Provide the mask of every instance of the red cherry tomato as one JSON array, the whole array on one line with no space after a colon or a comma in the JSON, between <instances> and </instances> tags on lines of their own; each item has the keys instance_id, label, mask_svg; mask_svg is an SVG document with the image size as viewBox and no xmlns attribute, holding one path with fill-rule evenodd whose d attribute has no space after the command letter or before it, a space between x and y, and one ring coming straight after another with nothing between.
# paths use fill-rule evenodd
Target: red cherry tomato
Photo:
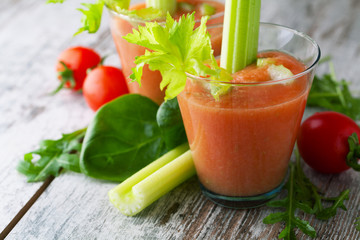
<instances>
[{"instance_id":1,"label":"red cherry tomato","mask_svg":"<svg viewBox=\"0 0 360 240\"><path fill-rule=\"evenodd\" d=\"M298 147L300 154L304 160L309 166L318 171L324 173L339 173L350 168L346 163L346 157L349 151L348 137L355 133L360 137L360 128L352 119L342 114L334 112L320 112L322 113L317 113L310 117L302 123L297 141Z\"/></svg>"},{"instance_id":2,"label":"red cherry tomato","mask_svg":"<svg viewBox=\"0 0 360 240\"><path fill-rule=\"evenodd\" d=\"M72 47L65 50L60 54L57 61L56 70L58 74L58 78L62 81L59 87L55 91L55 92L59 91L62 87L70 88L76 91L82 89L83 83L85 78L87 74L87 69L96 67L100 63L101 59L98 53L93 50L89 48L83 47L77 46L79 47Z\"/></svg>"},{"instance_id":3,"label":"red cherry tomato","mask_svg":"<svg viewBox=\"0 0 360 240\"><path fill-rule=\"evenodd\" d=\"M117 68L109 66L98 66L89 73L88 74L84 82L83 89L83 94L87 103L91 109L95 111L103 105L108 102L120 96L129 92L127 86L125 78L122 71Z\"/></svg>"}]
</instances>

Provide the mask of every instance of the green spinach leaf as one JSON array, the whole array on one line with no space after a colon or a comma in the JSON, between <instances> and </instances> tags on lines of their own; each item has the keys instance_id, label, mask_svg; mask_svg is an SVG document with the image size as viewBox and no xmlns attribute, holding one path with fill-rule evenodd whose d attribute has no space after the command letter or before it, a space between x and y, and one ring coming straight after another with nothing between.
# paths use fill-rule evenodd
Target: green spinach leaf
<instances>
[{"instance_id":1,"label":"green spinach leaf","mask_svg":"<svg viewBox=\"0 0 360 240\"><path fill-rule=\"evenodd\" d=\"M178 146L187 141L187 139L178 102L176 97L163 103L159 108L157 115L157 122L161 130L167 149L170 150Z\"/></svg>"},{"instance_id":2,"label":"green spinach leaf","mask_svg":"<svg viewBox=\"0 0 360 240\"><path fill-rule=\"evenodd\" d=\"M81 171L87 175L96 178L114 181L123 181L162 155L166 152L166 147L159 127L156 120L158 105L148 98L135 94L127 94L105 105L97 112L86 133L81 154L80 163Z\"/></svg>"}]
</instances>

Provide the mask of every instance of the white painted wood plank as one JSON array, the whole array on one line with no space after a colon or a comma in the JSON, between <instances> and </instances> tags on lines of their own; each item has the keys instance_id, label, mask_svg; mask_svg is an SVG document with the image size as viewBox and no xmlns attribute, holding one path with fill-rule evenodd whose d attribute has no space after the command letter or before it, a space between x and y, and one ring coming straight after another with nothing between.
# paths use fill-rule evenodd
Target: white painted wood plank
<instances>
[{"instance_id":1,"label":"white painted wood plank","mask_svg":"<svg viewBox=\"0 0 360 240\"><path fill-rule=\"evenodd\" d=\"M77 45L92 46L104 55L115 52L105 21L104 26L98 35L85 35L75 38L71 37L79 26L79 14L75 9L79 6L79 2L69 1L65 8L53 5L47 5L42 1L30 0L22 1L2 0L0 10L0 144L0 154L2 158L0 169L0 224L1 231L25 204L39 187L41 183L26 184L26 179L15 170L18 161L22 158L23 154L36 148L40 140L47 138L53 139L60 137L63 132L71 132L87 125L94 113L89 109L80 94L64 91L55 96L50 96L49 93L55 89L59 83L56 78L55 67L56 58L61 51L67 47ZM108 61L118 64L118 58L114 53ZM110 43L105 46L97 43L101 37L104 42Z\"/></svg>"},{"instance_id":2,"label":"white painted wood plank","mask_svg":"<svg viewBox=\"0 0 360 240\"><path fill-rule=\"evenodd\" d=\"M93 114L87 107L80 95L63 92L53 98L45 95L56 87L53 67L56 57L61 50L71 45L79 44L93 47L103 53L115 52L106 24L106 17L101 32L92 36L85 35L72 39L71 35L77 29L79 16L74 10L80 1L69 1L63 6L47 6L35 0L22 0L14 1L17 5L15 12L11 0L2 0L0 4L0 23L7 23L5 27L0 28L0 147L0 154L6 158L0 170L0 190L1 196L0 215L5 216L5 220L0 219L0 230L37 189L40 184L26 184L24 178L14 171L15 165L22 154L34 148L41 139L59 137L61 132L69 132L84 126L89 122ZM206 200L201 194L195 178L176 189L135 217L124 217L108 202L107 193L115 184L88 178L82 175L68 172L55 179L50 186L9 235L9 239L193 239L276 239L282 225L265 225L260 221L273 210L264 207L258 209L237 211L221 208ZM338 75L354 82L353 90L360 89L360 68L347 68L355 63L360 64L360 55L355 53L360 46L359 16L355 13L360 11L360 7L356 0L330 1L265 0L263 4L262 20L274 22L292 27L311 34L320 44L324 53L333 55ZM347 212L343 212L329 222L321 222L314 219L310 219L318 230L321 238L336 239L360 239L360 233L354 230L353 221L355 217L360 215L360 175L351 171L335 176L319 175L306 167L306 172L314 182L331 195L344 188L351 188L352 193ZM118 64L116 55L109 61ZM300 233L301 239L307 239Z\"/></svg>"}]
</instances>

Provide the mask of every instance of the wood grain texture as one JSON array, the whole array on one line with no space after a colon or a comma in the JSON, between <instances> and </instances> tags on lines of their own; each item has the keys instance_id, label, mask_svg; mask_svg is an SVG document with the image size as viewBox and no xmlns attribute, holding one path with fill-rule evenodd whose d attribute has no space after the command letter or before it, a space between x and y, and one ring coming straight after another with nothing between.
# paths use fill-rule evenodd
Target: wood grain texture
<instances>
[{"instance_id":1,"label":"wood grain texture","mask_svg":"<svg viewBox=\"0 0 360 240\"><path fill-rule=\"evenodd\" d=\"M15 171L15 166L24 153L34 149L40 140L46 138L58 138L61 134L81 128L88 124L93 115L80 95L64 91L55 96L48 95L57 85L54 69L56 58L60 51L70 46L81 45L93 47L103 55L111 54L107 62L112 65L120 66L108 28L108 19L105 15L100 31L94 35L82 35L72 39L73 34L79 25L79 14L74 10L79 6L80 0L69 0L61 6L45 5L44 1L32 0L0 0L0 100L0 154L3 158L0 170L0 232L42 184L27 184L25 178ZM249 210L232 210L216 206L201 194L195 177L165 196L135 217L124 217L108 201L107 192L116 184L97 180L75 173L67 172L55 179L10 233L7 239L276 239L283 226L282 224L266 225L262 223L262 219L275 210L265 207ZM324 55L332 55L338 76L354 83L351 87L353 91L360 91L360 68L355 66L360 66L360 4L358 0L313 0L264 0L262 8L262 21L273 22L291 27L310 34L319 44ZM360 174L350 171L337 175L320 175L305 166L305 172L323 191L332 196L347 188L351 189L350 200L346 203L348 211L342 211L334 218L326 222L320 221L313 218L307 218L317 230L319 239L360 239L360 233L354 229L355 217L360 216ZM307 109L305 118L317 110ZM309 239L299 231L298 239ZM326 66L319 68L318 74L326 70Z\"/></svg>"}]
</instances>

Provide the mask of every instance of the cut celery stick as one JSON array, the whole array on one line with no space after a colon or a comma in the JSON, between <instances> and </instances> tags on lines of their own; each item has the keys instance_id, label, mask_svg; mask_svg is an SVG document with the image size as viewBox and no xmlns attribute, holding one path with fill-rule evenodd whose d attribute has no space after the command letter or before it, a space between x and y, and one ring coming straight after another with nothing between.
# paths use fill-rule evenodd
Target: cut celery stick
<instances>
[{"instance_id":1,"label":"cut celery stick","mask_svg":"<svg viewBox=\"0 0 360 240\"><path fill-rule=\"evenodd\" d=\"M135 174L108 192L109 196L111 202L119 209L121 213L127 216L132 216L138 213L165 194L186 180L195 175L195 168L193 163L192 156L187 143L186 143L170 151Z\"/></svg>"},{"instance_id":2,"label":"cut celery stick","mask_svg":"<svg viewBox=\"0 0 360 240\"><path fill-rule=\"evenodd\" d=\"M177 1L175 0L146 0L146 6L148 7L152 7L156 9L162 10L165 13L170 12L168 13L172 14L176 11L177 5Z\"/></svg>"},{"instance_id":3,"label":"cut celery stick","mask_svg":"<svg viewBox=\"0 0 360 240\"><path fill-rule=\"evenodd\" d=\"M225 4L224 23L221 56L220 66L229 72L234 73L242 69L248 65L256 61L257 50L258 46L259 24L260 18L261 0L226 0Z\"/></svg>"},{"instance_id":4,"label":"cut celery stick","mask_svg":"<svg viewBox=\"0 0 360 240\"><path fill-rule=\"evenodd\" d=\"M293 76L293 73L287 68L282 65L276 65L272 64L270 65L269 66L268 71L271 80L279 80L289 78Z\"/></svg>"}]
</instances>

